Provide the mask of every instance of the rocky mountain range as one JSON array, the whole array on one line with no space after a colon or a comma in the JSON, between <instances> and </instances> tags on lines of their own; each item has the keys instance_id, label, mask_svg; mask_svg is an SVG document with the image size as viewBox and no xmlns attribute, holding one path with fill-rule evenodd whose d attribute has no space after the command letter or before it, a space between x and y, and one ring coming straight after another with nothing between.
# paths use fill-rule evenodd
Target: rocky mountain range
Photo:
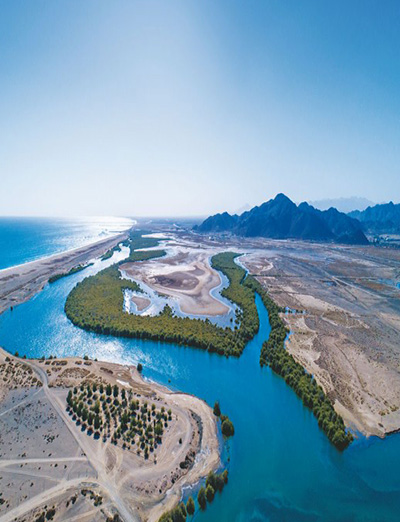
<instances>
[{"instance_id":1,"label":"rocky mountain range","mask_svg":"<svg viewBox=\"0 0 400 522\"><path fill-rule=\"evenodd\" d=\"M321 241L329 241L348 244L367 244L368 242L359 221L333 208L323 211L317 209L305 202L297 205L283 194L278 194L276 197L239 215L231 215L226 212L210 216L198 226L193 228L200 233L228 232L245 237L263 237L277 239L297 239Z\"/></svg>"}]
</instances>

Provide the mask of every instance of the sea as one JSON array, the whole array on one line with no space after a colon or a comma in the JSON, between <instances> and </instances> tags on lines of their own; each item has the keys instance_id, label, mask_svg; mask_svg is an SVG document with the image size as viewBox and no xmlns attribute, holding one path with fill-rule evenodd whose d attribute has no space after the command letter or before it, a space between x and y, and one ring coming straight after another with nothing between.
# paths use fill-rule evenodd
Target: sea
<instances>
[{"instance_id":1,"label":"sea","mask_svg":"<svg viewBox=\"0 0 400 522\"><path fill-rule=\"evenodd\" d=\"M74 327L64 314L64 303L69 292L82 279L124 258L129 253L124 247L110 259L97 261L83 271L59 280L45 288L31 300L0 315L0 344L8 350L28 357L76 355L123 363L142 363L144 377L178 390L193 394L205 400L212 406L217 399L220 403L222 412L230 416L235 426L235 435L227 442L221 441L222 466L230 471L228 485L203 512L197 511L193 520L202 522L399 522L400 515L400 435L392 435L383 440L376 437L366 438L360 435L344 452L337 451L319 428L315 418L283 380L269 369L259 367L260 348L270 333L268 314L260 298L255 297L260 320L260 332L249 342L240 358L226 358L197 349L165 343L131 339L124 339L90 333ZM57 250L66 246L53 229L60 225L46 223L47 232L34 229L41 226L40 222L30 223L24 228L23 222L15 222L15 236L9 221L7 249L20 251L14 254L0 249L0 263L9 267L12 258L16 264L55 252L48 245L49 234ZM35 245L32 252L21 246L19 237L31 235L44 240L43 246ZM183 498L196 493L201 484L196 484L193 489L184 491Z\"/></svg>"},{"instance_id":2,"label":"sea","mask_svg":"<svg viewBox=\"0 0 400 522\"><path fill-rule=\"evenodd\" d=\"M13 217L0 217L0 270L6 268L28 262L89 244L126 230L134 223L133 219L117 217L86 217L73 219L69 218Z\"/></svg>"}]
</instances>

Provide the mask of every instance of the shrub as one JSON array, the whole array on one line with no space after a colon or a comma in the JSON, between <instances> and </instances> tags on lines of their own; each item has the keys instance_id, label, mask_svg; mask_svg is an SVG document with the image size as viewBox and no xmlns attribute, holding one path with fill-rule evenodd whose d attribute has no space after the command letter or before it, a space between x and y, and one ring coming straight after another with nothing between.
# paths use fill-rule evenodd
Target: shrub
<instances>
[{"instance_id":1,"label":"shrub","mask_svg":"<svg viewBox=\"0 0 400 522\"><path fill-rule=\"evenodd\" d=\"M215 491L211 484L208 484L206 488L206 497L208 502L211 503L213 500L215 495Z\"/></svg>"},{"instance_id":2,"label":"shrub","mask_svg":"<svg viewBox=\"0 0 400 522\"><path fill-rule=\"evenodd\" d=\"M189 496L189 497L186 504L186 509L189 516L193 515L195 511L195 504L193 499L192 496Z\"/></svg>"},{"instance_id":3,"label":"shrub","mask_svg":"<svg viewBox=\"0 0 400 522\"><path fill-rule=\"evenodd\" d=\"M206 495L206 491L204 487L202 486L199 491L198 494L197 499L201 510L205 510L207 502Z\"/></svg>"},{"instance_id":4,"label":"shrub","mask_svg":"<svg viewBox=\"0 0 400 522\"><path fill-rule=\"evenodd\" d=\"M234 428L233 424L228 417L222 423L221 427L222 433L225 437L230 437L234 435Z\"/></svg>"}]
</instances>

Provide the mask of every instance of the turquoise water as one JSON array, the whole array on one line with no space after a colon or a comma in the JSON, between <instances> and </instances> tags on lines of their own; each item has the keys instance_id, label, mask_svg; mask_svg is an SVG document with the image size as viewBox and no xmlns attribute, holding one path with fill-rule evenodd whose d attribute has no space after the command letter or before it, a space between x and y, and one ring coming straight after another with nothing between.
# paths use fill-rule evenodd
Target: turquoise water
<instances>
[{"instance_id":1,"label":"turquoise water","mask_svg":"<svg viewBox=\"0 0 400 522\"><path fill-rule=\"evenodd\" d=\"M284 382L267 368L260 369L258 361L262 341L267 338L269 331L268 315L260 299L256 301L261 323L260 333L249 343L240 359L222 357L199 350L148 341L120 339L88 333L74 327L63 314L65 298L76 282L123 257L127 253L123 251L105 262L99 261L84 271L58 281L48 286L31 300L0 316L0 344L10 351L33 357L44 355L87 355L112 361L132 363L143 362L144 376L205 399L211 405L218 399L223 412L229 415L234 422L236 433L224 453L230 475L229 484L207 509L205 513L198 513L195 517L196 522L306 522L310 521L345 522L396 522L400 520L400 436L393 436L383 441L375 438L357 441L343 453L336 452L319 428L313 416Z\"/></svg>"},{"instance_id":2,"label":"turquoise water","mask_svg":"<svg viewBox=\"0 0 400 522\"><path fill-rule=\"evenodd\" d=\"M123 218L116 218L110 217L73 219L0 217L0 269L10 267L88 244L131 227L132 220Z\"/></svg>"}]
</instances>

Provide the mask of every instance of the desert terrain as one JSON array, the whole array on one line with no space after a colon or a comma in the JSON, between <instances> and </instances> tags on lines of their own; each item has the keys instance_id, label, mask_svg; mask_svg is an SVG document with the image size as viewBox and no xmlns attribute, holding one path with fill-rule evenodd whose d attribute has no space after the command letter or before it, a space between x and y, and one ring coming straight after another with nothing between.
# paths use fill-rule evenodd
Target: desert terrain
<instances>
[{"instance_id":1,"label":"desert terrain","mask_svg":"<svg viewBox=\"0 0 400 522\"><path fill-rule=\"evenodd\" d=\"M219 465L219 445L215 418L207 404L199 399L182 393L174 393L161 386L144 381L136 368L114 364L73 358L41 360L21 360L0 349L0 521L39 521L50 515L52 520L107 521L122 519L126 521L156 521L163 512L171 507L179 500L183 486L194 483ZM104 438L96 438L75 421L71 411L67 411L67 395L69 390L92 383L116 385L137 400L148 401L169 409L172 421L166 429L162 441L148 460L130 448Z\"/></svg>"},{"instance_id":2,"label":"desert terrain","mask_svg":"<svg viewBox=\"0 0 400 522\"><path fill-rule=\"evenodd\" d=\"M309 372L313 373L349 426L365 434L382 436L400 429L400 289L396 286L400 275L400 251L395 249L383 249L372 246L362 247L349 247L286 241L265 242L262 249L254 251L243 257L242 261L253 275L266 287L276 302L297 312L283 315L292 333L286 347Z\"/></svg>"}]
</instances>

